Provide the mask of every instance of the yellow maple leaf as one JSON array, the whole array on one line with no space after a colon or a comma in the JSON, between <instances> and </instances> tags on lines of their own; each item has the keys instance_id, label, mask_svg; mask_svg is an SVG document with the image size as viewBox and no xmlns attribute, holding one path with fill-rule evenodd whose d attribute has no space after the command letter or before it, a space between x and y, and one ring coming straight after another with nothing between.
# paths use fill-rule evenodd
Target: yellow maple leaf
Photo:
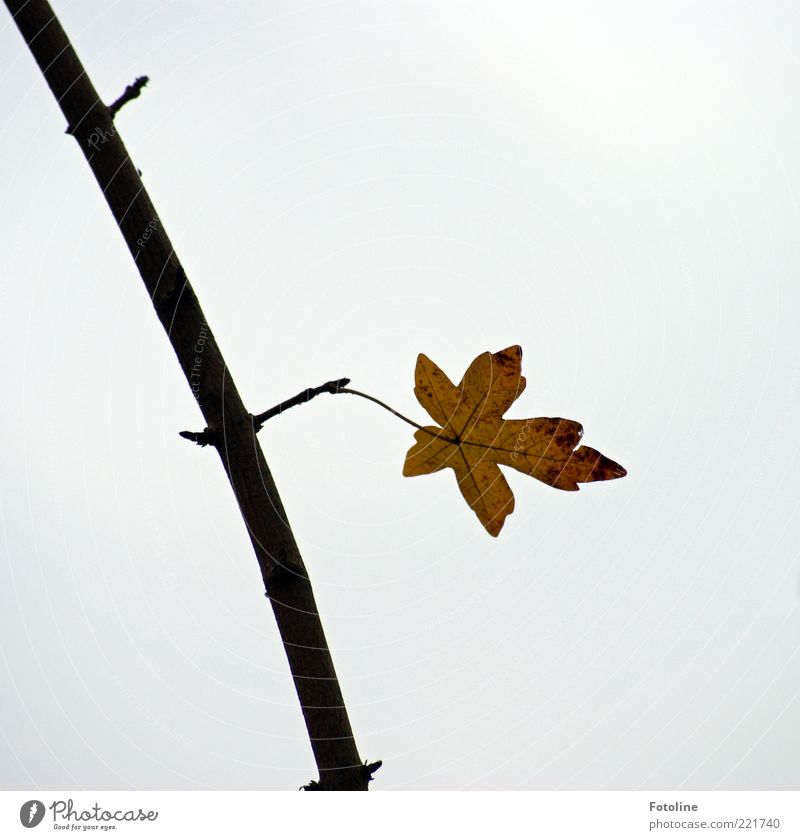
<instances>
[{"instance_id":1,"label":"yellow maple leaf","mask_svg":"<svg viewBox=\"0 0 800 840\"><path fill-rule=\"evenodd\" d=\"M427 426L415 433L415 443L407 453L403 470L404 476L416 476L435 472L448 467L454 470L462 494L490 535L498 536L506 517L514 511L514 497L498 465L510 466L560 490L578 491L580 483L618 478L627 474L625 469L596 450L585 446L576 448L583 434L582 426L575 421L560 418L504 419L503 415L525 388L526 381L521 372L522 347L513 346L496 353L484 352L471 363L458 386L454 386L444 372L424 354L419 354L415 374L415 396L440 427Z\"/></svg>"}]
</instances>

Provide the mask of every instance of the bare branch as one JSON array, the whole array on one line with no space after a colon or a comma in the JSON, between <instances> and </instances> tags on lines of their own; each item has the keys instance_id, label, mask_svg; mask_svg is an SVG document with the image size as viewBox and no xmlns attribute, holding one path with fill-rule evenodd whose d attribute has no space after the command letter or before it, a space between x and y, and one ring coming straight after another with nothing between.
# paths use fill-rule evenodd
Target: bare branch
<instances>
[{"instance_id":1,"label":"bare branch","mask_svg":"<svg viewBox=\"0 0 800 840\"><path fill-rule=\"evenodd\" d=\"M254 432L260 431L264 423L269 419L280 414L286 410L309 401L320 394L325 393L340 393L349 383L351 379L344 378L327 382L315 388L308 388L298 394L294 397L281 403L266 411L253 417ZM185 433L180 434L185 437Z\"/></svg>"},{"instance_id":2,"label":"bare branch","mask_svg":"<svg viewBox=\"0 0 800 840\"><path fill-rule=\"evenodd\" d=\"M366 790L368 783L353 734L305 565L272 476L253 429L253 417L245 407L197 297L117 129L47 0L5 0L7 5L89 165L134 260L157 315L206 422L206 434L216 435L216 449L231 485L255 553L288 660L320 778L319 787L325 790Z\"/></svg>"}]
</instances>

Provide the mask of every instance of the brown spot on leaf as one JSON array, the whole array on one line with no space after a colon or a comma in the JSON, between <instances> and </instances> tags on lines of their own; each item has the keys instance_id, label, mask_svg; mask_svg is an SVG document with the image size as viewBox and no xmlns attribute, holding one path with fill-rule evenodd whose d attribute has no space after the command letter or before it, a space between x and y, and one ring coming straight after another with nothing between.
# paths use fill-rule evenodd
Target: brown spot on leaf
<instances>
[{"instance_id":1,"label":"brown spot on leaf","mask_svg":"<svg viewBox=\"0 0 800 840\"><path fill-rule=\"evenodd\" d=\"M432 473L447 467L454 470L462 494L490 535L498 536L506 517L514 510L514 498L499 466L510 466L560 490L575 491L580 483L614 479L626 475L625 469L593 448L578 445L583 434L580 423L562 418L534 418L526 420L509 420L501 417L526 386L521 373L521 348L516 345L494 354L481 354L472 362L458 386L454 386L437 365L421 353L417 360L415 392L421 404L438 423L447 428L428 427L415 433L415 443L407 453L402 474L410 476Z\"/></svg>"}]
</instances>

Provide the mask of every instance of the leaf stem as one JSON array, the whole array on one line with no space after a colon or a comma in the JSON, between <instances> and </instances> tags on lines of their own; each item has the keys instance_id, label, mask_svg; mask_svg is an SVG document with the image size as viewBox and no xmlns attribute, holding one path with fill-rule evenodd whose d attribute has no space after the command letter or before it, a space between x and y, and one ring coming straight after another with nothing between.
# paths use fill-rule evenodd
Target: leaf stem
<instances>
[{"instance_id":1,"label":"leaf stem","mask_svg":"<svg viewBox=\"0 0 800 840\"><path fill-rule=\"evenodd\" d=\"M389 406L380 400L372 396L354 389L344 388L340 388L336 393L342 393L356 395L375 403L404 421L418 429L427 432L426 428L415 422Z\"/></svg>"},{"instance_id":2,"label":"leaf stem","mask_svg":"<svg viewBox=\"0 0 800 840\"><path fill-rule=\"evenodd\" d=\"M378 405L415 428L431 435L455 444L460 442L433 432L402 414L375 397L360 391L344 387L349 383L350 379L341 379L328 382L316 388L307 388L294 397L281 403L274 407L253 417L254 428L256 432L260 431L264 422L290 408L308 401L321 393L348 394L359 396ZM200 443L197 438L202 437L204 433L187 433L181 432L182 436Z\"/></svg>"},{"instance_id":3,"label":"leaf stem","mask_svg":"<svg viewBox=\"0 0 800 840\"><path fill-rule=\"evenodd\" d=\"M457 440L446 436L437 432L433 432L427 427L421 425L403 415L380 400L372 396L354 389L344 388L340 388L335 392L356 395L375 403L404 421L410 425L434 437L456 445L461 443Z\"/></svg>"}]
</instances>

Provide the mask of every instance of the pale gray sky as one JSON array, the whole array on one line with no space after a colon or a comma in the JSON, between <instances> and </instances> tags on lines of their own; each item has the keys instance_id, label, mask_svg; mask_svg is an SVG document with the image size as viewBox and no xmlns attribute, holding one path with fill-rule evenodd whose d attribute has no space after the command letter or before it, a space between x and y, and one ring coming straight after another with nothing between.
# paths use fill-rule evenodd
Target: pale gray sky
<instances>
[{"instance_id":1,"label":"pale gray sky","mask_svg":"<svg viewBox=\"0 0 800 840\"><path fill-rule=\"evenodd\" d=\"M800 783L798 444L800 187L800 10L791 2L286 2L54 3L99 92L110 102L140 73L152 83L116 120L202 303L250 410L262 410L308 386L341 376L423 422L412 391L415 356L424 351L456 381L476 354L520 343L528 388L508 416L566 416L584 423L585 441L626 466L628 478L567 494L509 473L518 506L497 541L487 536L458 493L452 472L410 479L400 473L413 430L366 401L326 395L269 422L260 436L311 574L361 753L385 762L373 788L796 788ZM293 788L316 776L310 746L254 558L216 455L179 439L178 430L203 427L200 415L97 187L16 28L0 25L0 187L2 380L0 518L0 785L7 788Z\"/></svg>"}]
</instances>

